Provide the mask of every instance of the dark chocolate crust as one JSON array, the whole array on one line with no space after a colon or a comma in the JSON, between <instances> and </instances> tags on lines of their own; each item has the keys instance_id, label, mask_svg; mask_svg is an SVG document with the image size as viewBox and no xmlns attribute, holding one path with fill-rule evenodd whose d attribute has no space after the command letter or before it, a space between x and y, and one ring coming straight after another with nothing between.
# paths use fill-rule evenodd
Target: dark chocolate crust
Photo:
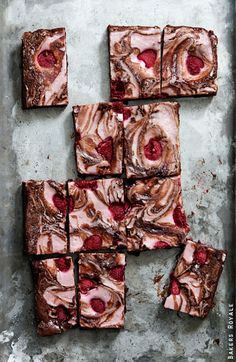
<instances>
[{"instance_id":1,"label":"dark chocolate crust","mask_svg":"<svg viewBox=\"0 0 236 362\"><path fill-rule=\"evenodd\" d=\"M49 29L51 30L41 29L31 32L24 32L22 39L22 66L23 70L22 79L22 104L23 108L43 107L50 106L64 106L68 104L67 67L66 40L66 33L64 28ZM54 63L49 67L41 66L38 61L38 56L44 52L42 51L50 51L54 58Z\"/></svg>"}]
</instances>

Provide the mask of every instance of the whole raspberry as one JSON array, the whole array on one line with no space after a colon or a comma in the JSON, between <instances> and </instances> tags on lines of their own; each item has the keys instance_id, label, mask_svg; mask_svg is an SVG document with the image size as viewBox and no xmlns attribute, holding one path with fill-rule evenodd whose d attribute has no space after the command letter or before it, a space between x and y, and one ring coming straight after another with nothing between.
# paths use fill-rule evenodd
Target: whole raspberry
<instances>
[{"instance_id":1,"label":"whole raspberry","mask_svg":"<svg viewBox=\"0 0 236 362\"><path fill-rule=\"evenodd\" d=\"M63 215L66 215L67 213L67 201L65 197L59 194L54 194L52 199L55 206Z\"/></svg>"},{"instance_id":2,"label":"whole raspberry","mask_svg":"<svg viewBox=\"0 0 236 362\"><path fill-rule=\"evenodd\" d=\"M68 318L68 314L67 309L63 306L58 306L56 309L56 313L58 321L61 322L65 322Z\"/></svg>"},{"instance_id":3,"label":"whole raspberry","mask_svg":"<svg viewBox=\"0 0 236 362\"><path fill-rule=\"evenodd\" d=\"M93 250L100 249L102 246L102 239L100 235L92 235L85 239L85 240L83 245L84 249L89 250Z\"/></svg>"},{"instance_id":4,"label":"whole raspberry","mask_svg":"<svg viewBox=\"0 0 236 362\"><path fill-rule=\"evenodd\" d=\"M146 49L137 56L138 59L144 62L146 67L149 68L153 67L155 64L156 59L157 55L157 52L155 50L151 49Z\"/></svg>"},{"instance_id":5,"label":"whole raspberry","mask_svg":"<svg viewBox=\"0 0 236 362\"><path fill-rule=\"evenodd\" d=\"M202 265L206 264L206 263L208 259L208 253L206 249L207 248L201 247L197 248L194 254L194 259L196 263Z\"/></svg>"},{"instance_id":6,"label":"whole raspberry","mask_svg":"<svg viewBox=\"0 0 236 362\"><path fill-rule=\"evenodd\" d=\"M87 294L88 291L94 288L96 288L96 283L89 279L87 279L83 278L85 279L80 279L79 284L79 288L81 293L86 294Z\"/></svg>"},{"instance_id":7,"label":"whole raspberry","mask_svg":"<svg viewBox=\"0 0 236 362\"><path fill-rule=\"evenodd\" d=\"M106 308L105 303L102 299L98 298L93 298L92 300L91 298L90 304L93 310L98 313L102 313L104 312Z\"/></svg>"},{"instance_id":8,"label":"whole raspberry","mask_svg":"<svg viewBox=\"0 0 236 362\"><path fill-rule=\"evenodd\" d=\"M150 160L154 161L158 160L161 156L162 154L162 146L159 140L155 137L156 138L151 138L148 143L144 146L144 153L146 158Z\"/></svg>"},{"instance_id":9,"label":"whole raspberry","mask_svg":"<svg viewBox=\"0 0 236 362\"><path fill-rule=\"evenodd\" d=\"M171 294L175 295L179 295L180 293L180 286L178 281L176 281L178 280L174 278L171 280L170 291L171 289Z\"/></svg>"},{"instance_id":10,"label":"whole raspberry","mask_svg":"<svg viewBox=\"0 0 236 362\"><path fill-rule=\"evenodd\" d=\"M70 268L71 264L71 260L67 258L57 258L59 259L55 259L55 262L56 266L59 270L63 272L67 272Z\"/></svg>"},{"instance_id":11,"label":"whole raspberry","mask_svg":"<svg viewBox=\"0 0 236 362\"><path fill-rule=\"evenodd\" d=\"M101 155L110 163L111 163L113 156L113 140L111 136L107 137L107 138L100 142L96 148L97 152Z\"/></svg>"},{"instance_id":12,"label":"whole raspberry","mask_svg":"<svg viewBox=\"0 0 236 362\"><path fill-rule=\"evenodd\" d=\"M191 75L195 75L199 74L201 70L204 66L204 63L202 59L196 56L192 55L188 55L186 62L187 67L188 71Z\"/></svg>"},{"instance_id":13,"label":"whole raspberry","mask_svg":"<svg viewBox=\"0 0 236 362\"><path fill-rule=\"evenodd\" d=\"M176 225L181 228L186 228L188 227L186 217L184 212L183 211L181 206L179 205L174 209L173 214L173 219Z\"/></svg>"},{"instance_id":14,"label":"whole raspberry","mask_svg":"<svg viewBox=\"0 0 236 362\"><path fill-rule=\"evenodd\" d=\"M39 65L44 68L50 68L56 63L56 59L52 51L50 50L44 50L38 55L37 60Z\"/></svg>"},{"instance_id":15,"label":"whole raspberry","mask_svg":"<svg viewBox=\"0 0 236 362\"><path fill-rule=\"evenodd\" d=\"M110 204L109 209L112 215L114 220L117 221L122 221L124 218L129 209L129 205L126 203L119 202L115 202Z\"/></svg>"},{"instance_id":16,"label":"whole raspberry","mask_svg":"<svg viewBox=\"0 0 236 362\"><path fill-rule=\"evenodd\" d=\"M116 280L121 282L122 281L124 280L124 274L125 266L121 265L123 266L119 266L113 267L114 268L110 269L109 274L112 278Z\"/></svg>"}]
</instances>

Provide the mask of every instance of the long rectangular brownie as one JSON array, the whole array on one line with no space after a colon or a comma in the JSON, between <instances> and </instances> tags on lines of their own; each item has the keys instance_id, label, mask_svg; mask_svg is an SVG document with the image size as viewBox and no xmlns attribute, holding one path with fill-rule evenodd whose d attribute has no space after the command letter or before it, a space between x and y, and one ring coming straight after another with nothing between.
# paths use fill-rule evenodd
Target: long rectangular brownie
<instances>
[{"instance_id":1,"label":"long rectangular brownie","mask_svg":"<svg viewBox=\"0 0 236 362\"><path fill-rule=\"evenodd\" d=\"M111 99L116 100L148 98L157 98L160 94L161 60L161 32L158 26L151 27L145 26L110 26L108 28L109 41L110 71L111 95Z\"/></svg>"},{"instance_id":2,"label":"long rectangular brownie","mask_svg":"<svg viewBox=\"0 0 236 362\"><path fill-rule=\"evenodd\" d=\"M51 180L45 181L40 181L30 180L23 183L23 188L25 224L25 249L28 254L42 254L63 253L67 253L66 215L67 213L67 202L65 184L56 182Z\"/></svg>"},{"instance_id":3,"label":"long rectangular brownie","mask_svg":"<svg viewBox=\"0 0 236 362\"><path fill-rule=\"evenodd\" d=\"M124 203L123 179L102 179L100 180L82 180L72 181L68 183L68 187L70 200L69 226L70 240L70 252L75 252L83 250L88 250L113 249L125 244L125 227L123 221L128 206Z\"/></svg>"},{"instance_id":4,"label":"long rectangular brownie","mask_svg":"<svg viewBox=\"0 0 236 362\"><path fill-rule=\"evenodd\" d=\"M162 177L179 175L181 170L180 163L179 140L179 104L175 102L162 102L136 106L126 107L131 111L124 122L125 154L125 165L126 173L128 178L139 178L149 176L162 176Z\"/></svg>"},{"instance_id":5,"label":"long rectangular brownie","mask_svg":"<svg viewBox=\"0 0 236 362\"><path fill-rule=\"evenodd\" d=\"M164 307L189 314L190 315L200 317L206 317L213 306L213 301L217 286L223 267L226 256L224 251L215 249L199 242L195 242L188 240L183 253L179 259L175 269L171 275L170 281L169 294L164 303Z\"/></svg>"},{"instance_id":6,"label":"long rectangular brownie","mask_svg":"<svg viewBox=\"0 0 236 362\"><path fill-rule=\"evenodd\" d=\"M27 108L47 106L60 106L68 104L67 69L66 38L66 33L64 28L57 28L48 30L44 29L40 29L33 32L24 32L22 39L22 53L23 75L22 83L23 87L23 107Z\"/></svg>"},{"instance_id":7,"label":"long rectangular brownie","mask_svg":"<svg viewBox=\"0 0 236 362\"><path fill-rule=\"evenodd\" d=\"M32 268L34 280L37 323L37 331L39 335L43 336L61 333L66 330L76 325L77 321L77 315L76 296L74 274L74 267L71 257L65 257L61 258L53 258L51 259L32 261Z\"/></svg>"},{"instance_id":8,"label":"long rectangular brownie","mask_svg":"<svg viewBox=\"0 0 236 362\"><path fill-rule=\"evenodd\" d=\"M126 195L129 206L125 219L127 238L127 249L130 251L150 250L155 249L175 247L181 245L184 241L189 229L183 207L180 176L176 177L162 178L155 178L139 180L127 187Z\"/></svg>"},{"instance_id":9,"label":"long rectangular brownie","mask_svg":"<svg viewBox=\"0 0 236 362\"><path fill-rule=\"evenodd\" d=\"M162 62L162 97L177 96L188 96L215 95L217 92L217 38L214 33L203 28L197 28L182 26L171 26L169 25L164 28L164 38Z\"/></svg>"},{"instance_id":10,"label":"long rectangular brownie","mask_svg":"<svg viewBox=\"0 0 236 362\"><path fill-rule=\"evenodd\" d=\"M124 280L125 264L125 254L119 253L82 253L79 257L79 323L80 327L89 328L122 328L124 324L125 296L125 284Z\"/></svg>"}]
</instances>

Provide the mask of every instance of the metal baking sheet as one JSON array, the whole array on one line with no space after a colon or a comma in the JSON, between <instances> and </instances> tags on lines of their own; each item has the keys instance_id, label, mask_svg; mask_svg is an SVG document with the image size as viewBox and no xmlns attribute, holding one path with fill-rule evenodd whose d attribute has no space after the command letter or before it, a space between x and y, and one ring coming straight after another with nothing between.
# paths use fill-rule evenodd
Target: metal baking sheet
<instances>
[{"instance_id":1,"label":"metal baking sheet","mask_svg":"<svg viewBox=\"0 0 236 362\"><path fill-rule=\"evenodd\" d=\"M115 0L40 0L1 0L0 7L1 44L0 53L0 109L1 183L0 194L1 204L0 237L1 243L0 316L0 361L82 361L124 362L183 361L225 361L230 353L229 313L234 294L233 256L233 222L234 206L233 183L233 157L232 153L234 96L233 63L234 1L220 0L165 0ZM21 181L29 178L65 180L76 177L72 135L73 129L71 110L72 105L109 100L108 55L106 28L108 24L121 25L158 25L162 27L168 23L175 25L186 25L203 27L214 30L219 39L219 93L214 98L180 99L182 176L184 201L193 238L228 250L228 257L215 299L215 308L205 320L195 319L183 314L179 316L173 311L164 310L159 295L175 263L176 249L144 252L138 257L129 255L126 275L128 291L127 300L126 329L121 331L83 331L75 329L58 336L41 338L36 335L34 318L33 287L28 259L23 255ZM69 69L69 106L63 109L41 109L22 111L21 106L20 42L22 32L39 28L48 28L65 26L67 30ZM160 282L154 284L155 275L164 275Z\"/></svg>"}]
</instances>

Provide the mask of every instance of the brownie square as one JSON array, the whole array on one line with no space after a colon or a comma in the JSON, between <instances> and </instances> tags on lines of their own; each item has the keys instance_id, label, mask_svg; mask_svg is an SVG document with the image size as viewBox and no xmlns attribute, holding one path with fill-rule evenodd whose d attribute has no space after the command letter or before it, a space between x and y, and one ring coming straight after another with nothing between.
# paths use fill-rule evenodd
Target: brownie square
<instances>
[{"instance_id":1,"label":"brownie square","mask_svg":"<svg viewBox=\"0 0 236 362\"><path fill-rule=\"evenodd\" d=\"M125 284L124 280L125 266L125 254L119 253L82 253L79 257L79 325L84 328L122 328L124 325L125 299Z\"/></svg>"},{"instance_id":2,"label":"brownie square","mask_svg":"<svg viewBox=\"0 0 236 362\"><path fill-rule=\"evenodd\" d=\"M213 307L213 301L218 283L223 267L226 256L225 252L203 244L199 242L195 242L188 240L182 255L181 256L178 261L175 269L171 276L170 281L169 294L164 303L164 307L189 314L189 315L203 318L207 316L209 312Z\"/></svg>"},{"instance_id":3,"label":"brownie square","mask_svg":"<svg viewBox=\"0 0 236 362\"><path fill-rule=\"evenodd\" d=\"M128 178L139 178L149 176L174 176L180 174L179 130L179 104L174 102L156 103L129 107L130 111L129 117L124 121L125 155L125 165L126 173Z\"/></svg>"},{"instance_id":4,"label":"brownie square","mask_svg":"<svg viewBox=\"0 0 236 362\"><path fill-rule=\"evenodd\" d=\"M127 187L126 195L129 205L129 209L125 219L127 238L127 247L129 251L151 250L154 249L176 247L183 243L189 230L183 206L182 199L180 176L175 177L163 178L154 178L143 180L139 180Z\"/></svg>"},{"instance_id":5,"label":"brownie square","mask_svg":"<svg viewBox=\"0 0 236 362\"><path fill-rule=\"evenodd\" d=\"M32 264L32 268L35 285L35 299L36 307L37 329L38 334L42 336L57 334L62 332L76 325L77 321L76 293L75 289L74 270L73 262L71 257L65 257L61 258L56 258L33 261Z\"/></svg>"},{"instance_id":6,"label":"brownie square","mask_svg":"<svg viewBox=\"0 0 236 362\"><path fill-rule=\"evenodd\" d=\"M70 252L75 252L83 250L87 250L114 249L125 244L125 228L123 221L128 206L124 203L123 179L104 179L102 180L81 180L73 181L68 183L69 195L71 202L71 207L69 215L70 245Z\"/></svg>"},{"instance_id":7,"label":"brownie square","mask_svg":"<svg viewBox=\"0 0 236 362\"><path fill-rule=\"evenodd\" d=\"M164 29L164 41L162 61L162 96L190 96L211 95L215 95L218 89L217 82L217 38L214 33L203 28L195 28L183 26L176 27L167 25Z\"/></svg>"},{"instance_id":8,"label":"brownie square","mask_svg":"<svg viewBox=\"0 0 236 362\"><path fill-rule=\"evenodd\" d=\"M67 253L66 215L67 213L67 202L65 185L51 180L45 181L40 181L30 180L23 183L24 210L25 220L25 249L28 254L42 254L63 253Z\"/></svg>"},{"instance_id":9,"label":"brownie square","mask_svg":"<svg viewBox=\"0 0 236 362\"><path fill-rule=\"evenodd\" d=\"M23 88L23 107L27 108L47 106L62 106L68 104L67 73L66 37L66 33L64 28L50 29L52 30L41 29L31 32L24 32L22 39L22 54L23 76L22 82Z\"/></svg>"},{"instance_id":10,"label":"brownie square","mask_svg":"<svg viewBox=\"0 0 236 362\"><path fill-rule=\"evenodd\" d=\"M157 98L160 94L161 62L161 33L160 28L156 26L152 27L142 26L112 26L108 26L109 44L110 68L111 99L116 100L148 98Z\"/></svg>"},{"instance_id":11,"label":"brownie square","mask_svg":"<svg viewBox=\"0 0 236 362\"><path fill-rule=\"evenodd\" d=\"M82 174L100 175L117 174L122 174L123 148L123 105L120 103L98 103L96 104L83 105L73 107L73 113L76 136L75 139L75 149L78 173Z\"/></svg>"}]
</instances>

